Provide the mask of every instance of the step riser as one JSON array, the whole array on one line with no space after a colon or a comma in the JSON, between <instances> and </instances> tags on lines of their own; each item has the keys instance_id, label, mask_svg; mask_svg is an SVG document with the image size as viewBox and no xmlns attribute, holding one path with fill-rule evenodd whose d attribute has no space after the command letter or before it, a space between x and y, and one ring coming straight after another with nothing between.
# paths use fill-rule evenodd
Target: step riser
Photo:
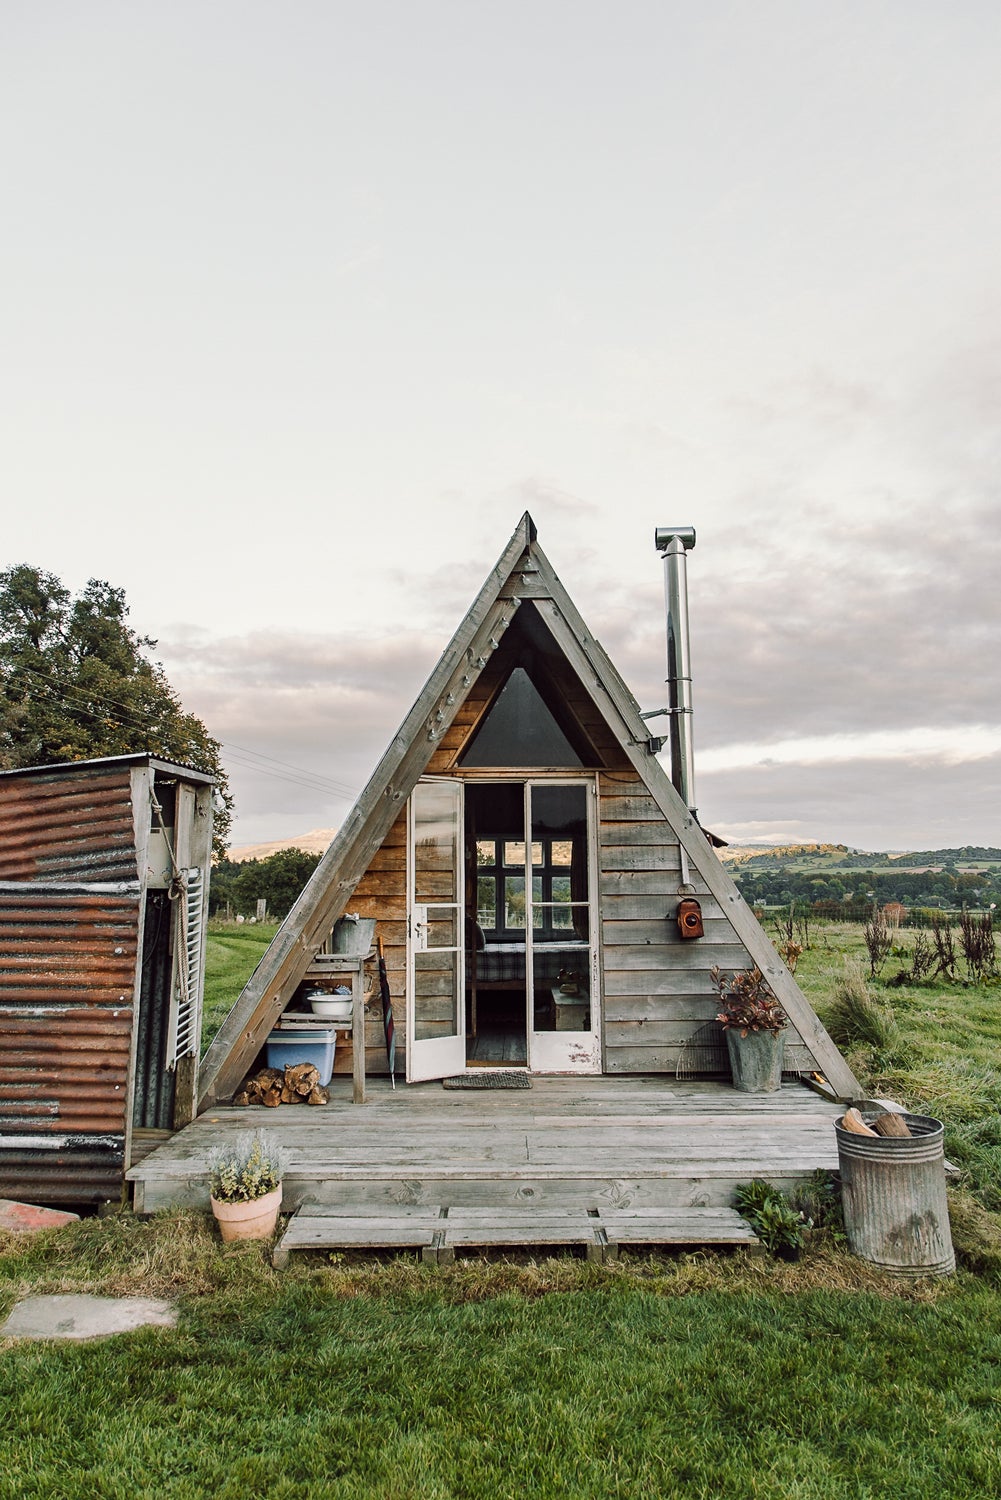
<instances>
[{"instance_id":1,"label":"step riser","mask_svg":"<svg viewBox=\"0 0 1001 1500\"><path fill-rule=\"evenodd\" d=\"M293 1212L305 1205L318 1208L387 1207L431 1205L543 1207L628 1208L731 1207L736 1187L758 1175L787 1193L806 1183L813 1168L777 1172L750 1167L745 1171L709 1177L666 1177L570 1179L549 1178L467 1179L424 1177L417 1179L345 1180L285 1178L282 1212ZM183 1181L164 1179L137 1184L135 1211L144 1215L180 1206L210 1211L207 1179Z\"/></svg>"},{"instance_id":2,"label":"step riser","mask_svg":"<svg viewBox=\"0 0 1001 1500\"><path fill-rule=\"evenodd\" d=\"M647 1177L627 1179L438 1179L430 1177L372 1182L332 1181L286 1182L286 1200L290 1210L305 1204L318 1208L391 1207L442 1204L469 1207L526 1207L643 1208L731 1207L736 1186L761 1173L750 1172L709 1177ZM812 1169L768 1174L766 1179L787 1193L805 1184Z\"/></svg>"}]
</instances>

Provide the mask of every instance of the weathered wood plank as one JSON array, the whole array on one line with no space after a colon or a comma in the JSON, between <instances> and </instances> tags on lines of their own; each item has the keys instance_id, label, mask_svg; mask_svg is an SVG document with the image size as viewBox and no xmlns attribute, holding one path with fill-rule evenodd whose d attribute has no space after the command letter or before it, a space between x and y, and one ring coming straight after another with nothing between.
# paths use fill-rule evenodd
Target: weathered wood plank
<instances>
[{"instance_id":1,"label":"weathered wood plank","mask_svg":"<svg viewBox=\"0 0 1001 1500\"><path fill-rule=\"evenodd\" d=\"M616 917L608 917L602 924L602 932L606 946L636 946L649 943L657 944L666 942L705 954L716 947L733 945L737 940L731 924L726 918L703 912L705 937L695 940L685 940L680 937L674 912L655 918L640 918L620 920ZM704 963L710 968L715 960L711 956Z\"/></svg>"},{"instance_id":2,"label":"weathered wood plank","mask_svg":"<svg viewBox=\"0 0 1001 1500\"><path fill-rule=\"evenodd\" d=\"M613 794L607 790L608 782L604 780L601 787L600 803L602 820L607 823L636 821L659 825L662 831L662 841L677 848L677 844L656 803L644 787L631 795ZM642 784L636 782L637 789Z\"/></svg>"},{"instance_id":3,"label":"weathered wood plank","mask_svg":"<svg viewBox=\"0 0 1001 1500\"><path fill-rule=\"evenodd\" d=\"M606 977L618 972L642 970L664 971L685 970L706 973L714 963L725 969L743 967L748 961L746 950L735 945L716 945L707 950L700 943L678 942L673 943L625 945L607 944L604 951Z\"/></svg>"},{"instance_id":4,"label":"weathered wood plank","mask_svg":"<svg viewBox=\"0 0 1001 1500\"><path fill-rule=\"evenodd\" d=\"M666 822L661 820L657 822L602 821L599 831L599 841L602 847L618 848L640 846L650 846L665 850L670 849L677 853L677 841Z\"/></svg>"},{"instance_id":5,"label":"weathered wood plank","mask_svg":"<svg viewBox=\"0 0 1001 1500\"><path fill-rule=\"evenodd\" d=\"M600 867L603 872L626 871L652 871L679 870L677 864L662 847L646 845L618 845L604 845L600 852Z\"/></svg>"},{"instance_id":6,"label":"weathered wood plank","mask_svg":"<svg viewBox=\"0 0 1001 1500\"><path fill-rule=\"evenodd\" d=\"M680 869L665 866L650 870L613 870L602 867L599 878L599 891L603 900L615 896L628 896L632 898L658 899L666 904L670 899L677 902L680 877Z\"/></svg>"}]
</instances>

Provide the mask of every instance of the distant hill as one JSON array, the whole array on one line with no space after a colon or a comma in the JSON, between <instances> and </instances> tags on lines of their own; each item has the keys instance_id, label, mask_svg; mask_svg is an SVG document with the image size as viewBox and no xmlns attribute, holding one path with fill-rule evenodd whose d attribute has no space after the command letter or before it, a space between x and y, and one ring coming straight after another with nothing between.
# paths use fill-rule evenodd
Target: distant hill
<instances>
[{"instance_id":1,"label":"distant hill","mask_svg":"<svg viewBox=\"0 0 1001 1500\"><path fill-rule=\"evenodd\" d=\"M305 834L269 842L238 847L229 851L228 858L232 861L238 863L256 859L263 859L284 849L297 848L307 853L324 854L336 835L337 829L329 828L313 830Z\"/></svg>"},{"instance_id":2,"label":"distant hill","mask_svg":"<svg viewBox=\"0 0 1001 1500\"><path fill-rule=\"evenodd\" d=\"M804 872L856 871L890 869L902 872L912 869L929 869L953 866L959 871L1001 865L1001 849L989 846L967 846L934 850L877 852L856 850L842 844L806 843L769 846L731 846L720 851L722 861L739 867L741 873L757 870L774 871L779 869Z\"/></svg>"},{"instance_id":3,"label":"distant hill","mask_svg":"<svg viewBox=\"0 0 1001 1500\"><path fill-rule=\"evenodd\" d=\"M800 860L809 858L821 863L840 863L844 857L855 853L843 844L809 843L805 844L754 846L731 845L719 851L720 857L725 863L743 864L753 860L771 863L777 861Z\"/></svg>"}]
</instances>

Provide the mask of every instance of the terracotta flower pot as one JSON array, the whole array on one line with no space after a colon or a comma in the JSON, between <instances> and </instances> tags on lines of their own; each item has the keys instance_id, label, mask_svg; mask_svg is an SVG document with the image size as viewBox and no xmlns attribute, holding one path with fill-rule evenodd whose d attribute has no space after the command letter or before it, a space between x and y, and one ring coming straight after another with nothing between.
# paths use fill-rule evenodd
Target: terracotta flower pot
<instances>
[{"instance_id":1,"label":"terracotta flower pot","mask_svg":"<svg viewBox=\"0 0 1001 1500\"><path fill-rule=\"evenodd\" d=\"M224 1242L270 1238L274 1235L282 1199L282 1184L260 1198L242 1202L224 1202L210 1195L210 1203Z\"/></svg>"}]
</instances>

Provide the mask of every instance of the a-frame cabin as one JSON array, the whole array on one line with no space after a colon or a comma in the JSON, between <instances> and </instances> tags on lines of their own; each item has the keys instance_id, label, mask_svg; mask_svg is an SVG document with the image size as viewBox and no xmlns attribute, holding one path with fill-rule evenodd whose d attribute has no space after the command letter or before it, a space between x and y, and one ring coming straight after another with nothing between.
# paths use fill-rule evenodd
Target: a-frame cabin
<instances>
[{"instance_id":1,"label":"a-frame cabin","mask_svg":"<svg viewBox=\"0 0 1001 1500\"><path fill-rule=\"evenodd\" d=\"M375 920L385 949L399 1044L410 1082L451 1075L487 1062L548 1074L675 1074L712 1067L712 1049L703 1045L717 1007L709 970L760 966L791 1018L784 1063L790 1074L820 1072L840 1096L857 1095L858 1084L664 771L638 705L581 617L538 543L534 523L526 513L355 806L213 1042L202 1064L202 1109L230 1097L257 1061L265 1041L339 917L349 911ZM701 903L703 936L682 938L676 915L685 896ZM386 1071L381 1020L373 1015L366 1038L368 1072Z\"/></svg>"}]
</instances>

